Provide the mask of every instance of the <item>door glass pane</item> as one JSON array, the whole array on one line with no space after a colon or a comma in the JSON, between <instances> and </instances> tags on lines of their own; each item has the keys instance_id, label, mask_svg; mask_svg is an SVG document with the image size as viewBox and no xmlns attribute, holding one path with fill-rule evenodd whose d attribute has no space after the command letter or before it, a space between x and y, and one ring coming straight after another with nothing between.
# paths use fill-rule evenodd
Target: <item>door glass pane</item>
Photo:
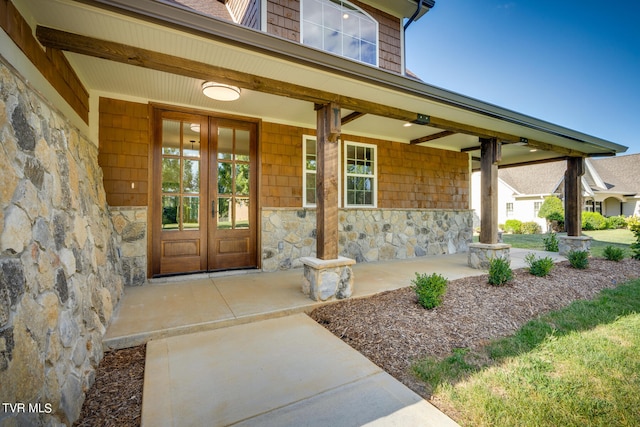
<instances>
[{"instance_id":1,"label":"door glass pane","mask_svg":"<svg viewBox=\"0 0 640 427\"><path fill-rule=\"evenodd\" d=\"M249 161L250 149L250 132L247 130L236 130L236 146L235 148L236 160L241 161Z\"/></svg>"},{"instance_id":2,"label":"door glass pane","mask_svg":"<svg viewBox=\"0 0 640 427\"><path fill-rule=\"evenodd\" d=\"M218 128L218 159L232 159L233 151L233 140L234 130L227 128Z\"/></svg>"},{"instance_id":3,"label":"door glass pane","mask_svg":"<svg viewBox=\"0 0 640 427\"><path fill-rule=\"evenodd\" d=\"M190 157L200 157L200 123L183 123L183 156Z\"/></svg>"},{"instance_id":4,"label":"door glass pane","mask_svg":"<svg viewBox=\"0 0 640 427\"><path fill-rule=\"evenodd\" d=\"M162 145L162 155L179 155L180 151L180 121L168 120L164 119L162 125L162 136L163 140Z\"/></svg>"},{"instance_id":5,"label":"door glass pane","mask_svg":"<svg viewBox=\"0 0 640 427\"><path fill-rule=\"evenodd\" d=\"M235 198L234 215L235 221L234 221L236 229L245 229L249 228L249 197L243 198Z\"/></svg>"},{"instance_id":6,"label":"door glass pane","mask_svg":"<svg viewBox=\"0 0 640 427\"><path fill-rule=\"evenodd\" d=\"M200 161L197 160L185 159L184 163L183 178L183 192L188 193L200 193Z\"/></svg>"},{"instance_id":7,"label":"door glass pane","mask_svg":"<svg viewBox=\"0 0 640 427\"><path fill-rule=\"evenodd\" d=\"M179 228L178 218L179 198L178 196L162 196L162 226L163 230L178 230Z\"/></svg>"},{"instance_id":8,"label":"door glass pane","mask_svg":"<svg viewBox=\"0 0 640 427\"><path fill-rule=\"evenodd\" d=\"M166 193L169 192L180 192L180 159L168 158L162 158L162 191Z\"/></svg>"},{"instance_id":9,"label":"door glass pane","mask_svg":"<svg viewBox=\"0 0 640 427\"><path fill-rule=\"evenodd\" d=\"M231 212L230 197L218 197L217 228L220 229L228 229L232 228L231 219Z\"/></svg>"},{"instance_id":10,"label":"door glass pane","mask_svg":"<svg viewBox=\"0 0 640 427\"><path fill-rule=\"evenodd\" d=\"M197 196L187 196L183 198L183 210L182 214L183 224L183 229L196 230L199 228L199 218L200 198Z\"/></svg>"},{"instance_id":11,"label":"door glass pane","mask_svg":"<svg viewBox=\"0 0 640 427\"><path fill-rule=\"evenodd\" d=\"M233 185L232 164L224 162L220 162L218 165L218 194L232 194Z\"/></svg>"},{"instance_id":12,"label":"door glass pane","mask_svg":"<svg viewBox=\"0 0 640 427\"><path fill-rule=\"evenodd\" d=\"M235 191L236 195L249 195L249 164L236 164L235 179Z\"/></svg>"}]
</instances>

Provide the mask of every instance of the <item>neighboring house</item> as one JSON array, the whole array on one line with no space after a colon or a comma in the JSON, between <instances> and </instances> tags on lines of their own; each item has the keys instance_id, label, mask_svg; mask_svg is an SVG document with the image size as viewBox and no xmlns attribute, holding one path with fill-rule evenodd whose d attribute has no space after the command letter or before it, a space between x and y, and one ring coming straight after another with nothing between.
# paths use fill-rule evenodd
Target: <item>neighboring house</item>
<instances>
[{"instance_id":1,"label":"neighboring house","mask_svg":"<svg viewBox=\"0 0 640 427\"><path fill-rule=\"evenodd\" d=\"M494 166L569 157L575 159L624 151L625 147L423 83L407 72L404 50L405 33L435 5L432 0L207 0L0 0L0 197L0 401L51 404L52 414L0 414L0 424L9 416L18 418L15 424L73 423L102 356L102 337L126 285L139 285L158 275L251 268L267 272L301 266L301 257L314 256L331 260L340 255L362 262L464 252L471 241L470 174L482 162L490 172Z\"/></svg>"},{"instance_id":2,"label":"neighboring house","mask_svg":"<svg viewBox=\"0 0 640 427\"><path fill-rule=\"evenodd\" d=\"M640 153L606 158L593 158L585 160L585 173L582 179L583 210L598 212L605 216L640 216L640 179ZM538 217L538 212L546 196L564 197L564 175L566 168L566 162L560 161L501 169L499 171L498 185L499 199L498 215L500 224L504 224L507 219L517 219L521 221L534 221L541 225L543 232L547 228L546 220ZM480 173L475 171L472 175L472 208L480 212Z\"/></svg>"}]
</instances>

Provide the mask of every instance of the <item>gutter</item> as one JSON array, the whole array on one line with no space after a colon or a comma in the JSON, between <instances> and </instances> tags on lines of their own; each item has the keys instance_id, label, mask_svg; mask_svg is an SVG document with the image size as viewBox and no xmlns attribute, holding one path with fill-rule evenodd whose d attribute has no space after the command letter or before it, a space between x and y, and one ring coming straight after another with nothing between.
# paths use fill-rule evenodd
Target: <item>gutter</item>
<instances>
[{"instance_id":1,"label":"gutter","mask_svg":"<svg viewBox=\"0 0 640 427\"><path fill-rule=\"evenodd\" d=\"M418 81L375 67L359 63L269 34L206 16L186 10L177 8L167 0L71 0L72 3L80 3L113 11L201 37L210 39L298 64L393 90L502 121L596 147L613 153L626 151L627 147L538 119L482 101ZM435 5L435 0L415 0L431 4Z\"/></svg>"}]
</instances>

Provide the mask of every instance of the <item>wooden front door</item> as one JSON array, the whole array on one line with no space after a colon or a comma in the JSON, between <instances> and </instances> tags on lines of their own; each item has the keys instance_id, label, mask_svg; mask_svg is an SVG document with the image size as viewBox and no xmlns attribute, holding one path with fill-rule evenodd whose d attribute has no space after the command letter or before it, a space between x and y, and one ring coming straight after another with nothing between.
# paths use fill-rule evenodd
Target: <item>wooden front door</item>
<instances>
[{"instance_id":1,"label":"wooden front door","mask_svg":"<svg viewBox=\"0 0 640 427\"><path fill-rule=\"evenodd\" d=\"M256 123L222 119L207 116L166 111L157 111L156 118L154 154L154 192L152 204L152 269L154 277L158 275L257 267L257 176Z\"/></svg>"}]
</instances>

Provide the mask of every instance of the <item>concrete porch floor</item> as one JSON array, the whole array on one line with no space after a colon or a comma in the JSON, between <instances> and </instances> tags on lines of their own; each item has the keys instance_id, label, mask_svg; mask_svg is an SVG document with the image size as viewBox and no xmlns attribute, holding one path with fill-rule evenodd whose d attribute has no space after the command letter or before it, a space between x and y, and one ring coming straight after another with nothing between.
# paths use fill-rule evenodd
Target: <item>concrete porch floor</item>
<instances>
[{"instance_id":1,"label":"concrete porch floor","mask_svg":"<svg viewBox=\"0 0 640 427\"><path fill-rule=\"evenodd\" d=\"M125 348L141 344L150 340L216 329L309 311L324 303L312 301L301 292L303 269L293 269L288 271L269 273L257 272L241 272L177 277L154 281L146 286L127 288L105 336L104 343L105 349ZM354 298L365 297L388 290L409 286L416 272L430 274L434 272L441 274L450 280L487 273L467 266L467 253L371 263L361 263L353 266L354 278ZM532 251L540 256L549 256L558 261L566 259L554 253L511 248L511 267L515 269L525 267L524 257Z\"/></svg>"}]
</instances>

